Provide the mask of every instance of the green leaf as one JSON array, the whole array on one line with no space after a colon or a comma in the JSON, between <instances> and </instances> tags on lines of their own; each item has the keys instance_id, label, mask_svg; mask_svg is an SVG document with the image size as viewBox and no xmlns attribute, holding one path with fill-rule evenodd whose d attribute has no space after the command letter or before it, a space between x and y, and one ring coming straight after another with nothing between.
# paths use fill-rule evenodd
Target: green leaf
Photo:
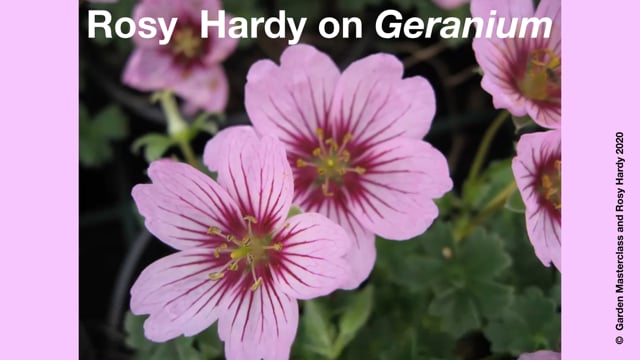
<instances>
[{"instance_id":1,"label":"green leaf","mask_svg":"<svg viewBox=\"0 0 640 360\"><path fill-rule=\"evenodd\" d=\"M478 210L482 209L488 203L497 195L514 181L514 178L511 165L513 161L510 159L503 160L492 162L477 180L473 183L466 182L463 186L463 204L467 209Z\"/></svg>"},{"instance_id":2,"label":"green leaf","mask_svg":"<svg viewBox=\"0 0 640 360\"><path fill-rule=\"evenodd\" d=\"M370 315L373 307L373 299L374 291L373 286L367 286L366 288L356 293L352 293L353 296L351 300L347 305L346 309L340 318L339 325L339 331L338 336L333 348L333 354L336 358L340 354L345 346L351 342L361 328L366 322Z\"/></svg>"},{"instance_id":3,"label":"green leaf","mask_svg":"<svg viewBox=\"0 0 640 360\"><path fill-rule=\"evenodd\" d=\"M143 328L143 324L147 317L148 316L135 316L130 311L125 314L124 324L124 328L126 333L125 344L134 350L142 352L146 352L150 350L153 344L147 340L144 335Z\"/></svg>"},{"instance_id":4,"label":"green leaf","mask_svg":"<svg viewBox=\"0 0 640 360\"><path fill-rule=\"evenodd\" d=\"M441 319L441 329L456 337L470 330L479 328L483 320L496 317L512 302L513 288L501 282L501 276L511 263L511 259L503 247L503 243L497 236L489 234L483 229L477 229L461 242L454 242L453 237L453 229L451 224L436 222L424 236L426 250L429 257L424 263L424 278L434 293L434 297L429 306L428 313Z\"/></svg>"},{"instance_id":5,"label":"green leaf","mask_svg":"<svg viewBox=\"0 0 640 360\"><path fill-rule=\"evenodd\" d=\"M83 166L95 167L103 164L111 159L113 154L111 147L111 141L115 140L119 140L127 136L127 120L123 113L115 106L108 107L96 115L92 120L87 109L82 103L79 110L79 153L80 161Z\"/></svg>"},{"instance_id":6,"label":"green leaf","mask_svg":"<svg viewBox=\"0 0 640 360\"><path fill-rule=\"evenodd\" d=\"M292 205L288 213L287 218L291 218L292 217L303 213L301 209L297 206L296 205Z\"/></svg>"},{"instance_id":7,"label":"green leaf","mask_svg":"<svg viewBox=\"0 0 640 360\"><path fill-rule=\"evenodd\" d=\"M505 208L516 213L523 214L525 213L525 205L523 201L519 190L517 190L512 192L510 196L507 199L505 206Z\"/></svg>"},{"instance_id":8,"label":"green leaf","mask_svg":"<svg viewBox=\"0 0 640 360\"><path fill-rule=\"evenodd\" d=\"M166 135L158 133L152 133L143 136L135 140L132 145L132 151L135 153L139 152L140 149L144 147L144 152L145 158L147 162L151 162L160 158L161 158L168 148L175 144L175 141Z\"/></svg>"},{"instance_id":9,"label":"green leaf","mask_svg":"<svg viewBox=\"0 0 640 360\"><path fill-rule=\"evenodd\" d=\"M217 329L217 324L214 324L199 334L195 336L195 342L199 350L200 348L201 357L203 359L214 359L219 357L223 355L224 349L222 341L219 340Z\"/></svg>"},{"instance_id":10,"label":"green leaf","mask_svg":"<svg viewBox=\"0 0 640 360\"><path fill-rule=\"evenodd\" d=\"M485 222L486 230L499 236L511 258L518 259L511 264L511 269L507 274L507 280L521 291L528 287L533 286L539 287L544 290L550 289L554 283L554 275L558 272L552 267L548 268L543 265L537 257L527 234L524 215L510 211L500 211L490 218Z\"/></svg>"},{"instance_id":11,"label":"green leaf","mask_svg":"<svg viewBox=\"0 0 640 360\"><path fill-rule=\"evenodd\" d=\"M488 279L493 278L509 267L511 260L508 254L505 250L502 242L498 236L488 234L484 229L479 228L473 232L463 241L459 248L459 261L464 267L468 275L473 279Z\"/></svg>"},{"instance_id":12,"label":"green leaf","mask_svg":"<svg viewBox=\"0 0 640 360\"><path fill-rule=\"evenodd\" d=\"M203 112L197 116L190 127L189 131L189 135L188 139L193 139L198 133L202 131L208 134L213 136L217 133L219 129L216 123L208 121L209 117L216 116L220 118L224 118L224 114L219 113L215 113Z\"/></svg>"},{"instance_id":13,"label":"green leaf","mask_svg":"<svg viewBox=\"0 0 640 360\"><path fill-rule=\"evenodd\" d=\"M332 358L333 341L336 331L334 327L330 322L328 313L323 304L318 300L308 300L303 303L304 312L301 321L302 328L304 333L303 344L303 348L306 352L318 354L328 359Z\"/></svg>"},{"instance_id":14,"label":"green leaf","mask_svg":"<svg viewBox=\"0 0 640 360\"><path fill-rule=\"evenodd\" d=\"M211 357L204 357L205 353L203 349L202 355L193 346L196 339L201 342L200 346L202 347L204 342L212 345L221 343L215 334L215 338L211 339L211 330L207 330L195 337L187 337L181 336L172 340L162 343L154 343L145 338L143 328L143 324L148 316L135 316L131 312L127 312L125 316L124 326L126 334L125 344L136 352L135 358L141 360L195 360L208 359ZM221 353L209 350L208 354L219 354Z\"/></svg>"},{"instance_id":15,"label":"green leaf","mask_svg":"<svg viewBox=\"0 0 640 360\"><path fill-rule=\"evenodd\" d=\"M167 342L158 344L154 346L148 355L138 357L142 359L155 360L201 360L202 358L197 350L192 347L193 337L184 337L182 336Z\"/></svg>"},{"instance_id":16,"label":"green leaf","mask_svg":"<svg viewBox=\"0 0 640 360\"><path fill-rule=\"evenodd\" d=\"M106 108L96 115L94 119L94 126L96 131L103 135L106 139L115 140L119 140L125 138L128 134L127 118L118 106L113 105Z\"/></svg>"},{"instance_id":17,"label":"green leaf","mask_svg":"<svg viewBox=\"0 0 640 360\"><path fill-rule=\"evenodd\" d=\"M531 352L542 349L556 349L559 343L560 331L560 314L554 300L545 297L539 288L528 288L524 294L517 296L512 306L505 312L501 318L491 321L488 325L485 332L492 345L493 352L508 352L514 354L525 352Z\"/></svg>"},{"instance_id":18,"label":"green leaf","mask_svg":"<svg viewBox=\"0 0 640 360\"><path fill-rule=\"evenodd\" d=\"M477 304L475 303L473 294L469 293L467 289L452 288L445 291L439 292L429 306L429 314L442 318L442 329L448 333L456 337L460 336L466 332L480 327L481 323L481 316Z\"/></svg>"}]
</instances>

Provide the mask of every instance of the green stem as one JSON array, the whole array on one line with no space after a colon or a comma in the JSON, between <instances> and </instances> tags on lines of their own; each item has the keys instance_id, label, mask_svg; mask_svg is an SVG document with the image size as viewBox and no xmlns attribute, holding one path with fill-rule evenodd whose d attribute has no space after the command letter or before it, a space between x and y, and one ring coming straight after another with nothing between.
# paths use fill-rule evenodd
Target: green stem
<instances>
[{"instance_id":1,"label":"green stem","mask_svg":"<svg viewBox=\"0 0 640 360\"><path fill-rule=\"evenodd\" d=\"M481 224L490 216L504 207L507 200L512 193L517 189L517 185L515 181L512 181L499 193L481 210L478 213L463 229L456 237L456 240L459 241L466 237L475 227Z\"/></svg>"},{"instance_id":2,"label":"green stem","mask_svg":"<svg viewBox=\"0 0 640 360\"><path fill-rule=\"evenodd\" d=\"M498 114L484 134L470 170L467 181L469 184L473 184L476 180L479 174L481 168L484 163L491 144L497 132L509 115L509 111L503 110Z\"/></svg>"},{"instance_id":3,"label":"green stem","mask_svg":"<svg viewBox=\"0 0 640 360\"><path fill-rule=\"evenodd\" d=\"M189 142L190 141L180 140L178 143L182 152L185 157L186 161L195 168L200 169L200 165L197 159Z\"/></svg>"},{"instance_id":4,"label":"green stem","mask_svg":"<svg viewBox=\"0 0 640 360\"><path fill-rule=\"evenodd\" d=\"M158 93L158 99L159 99L164 112L167 118L168 128L167 130L169 135L173 138L176 138L176 136L180 136L188 130L188 126L182 117L179 111L176 100L173 96L173 93L169 90L163 90Z\"/></svg>"},{"instance_id":5,"label":"green stem","mask_svg":"<svg viewBox=\"0 0 640 360\"><path fill-rule=\"evenodd\" d=\"M201 168L191 146L188 134L189 130L189 126L182 117L173 94L170 90L163 90L156 95L159 100L167 119L167 131L170 137L177 142L187 162L195 168Z\"/></svg>"}]
</instances>

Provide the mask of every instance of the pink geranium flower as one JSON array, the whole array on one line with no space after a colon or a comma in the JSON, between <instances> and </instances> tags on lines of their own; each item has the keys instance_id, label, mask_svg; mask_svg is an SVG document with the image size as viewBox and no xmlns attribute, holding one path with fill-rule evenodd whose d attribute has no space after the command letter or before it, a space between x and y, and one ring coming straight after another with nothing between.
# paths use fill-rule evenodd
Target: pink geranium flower
<instances>
[{"instance_id":1,"label":"pink geranium flower","mask_svg":"<svg viewBox=\"0 0 640 360\"><path fill-rule=\"evenodd\" d=\"M521 354L518 360L561 360L561 355L560 353L551 351L543 350L544 351L539 351L532 353L527 353Z\"/></svg>"},{"instance_id":2,"label":"pink geranium flower","mask_svg":"<svg viewBox=\"0 0 640 360\"><path fill-rule=\"evenodd\" d=\"M127 64L123 76L123 83L143 91L170 89L187 101L190 108L200 108L213 112L219 112L225 108L228 98L228 82L221 63L235 50L238 40L227 37L219 38L216 29L210 26L208 38L202 38L200 32L201 10L209 10L209 14L216 14L221 7L219 0L143 0L135 7L134 14L136 21L143 17L164 18L168 23L173 16L178 18L172 37L167 45L159 45L160 34L156 38L148 39L134 37L136 47Z\"/></svg>"},{"instance_id":3,"label":"pink geranium flower","mask_svg":"<svg viewBox=\"0 0 640 360\"><path fill-rule=\"evenodd\" d=\"M514 33L516 38L499 39L495 34L492 38L474 38L473 45L477 61L484 73L481 83L482 87L493 96L494 107L508 109L513 115L520 116L528 115L539 125L548 128L559 128L561 121L561 9L559 0L542 0L534 12L533 0L471 0L471 12L474 17L482 17L486 25L489 17L505 17L504 32L508 33L511 28L512 18L533 17L541 18L546 17L552 19L552 27L549 39L543 38L544 25L540 26L537 38L530 36L523 38L517 38L520 31L520 20ZM490 15L491 10L496 10L495 16ZM529 34L533 26L528 25Z\"/></svg>"},{"instance_id":4,"label":"pink geranium flower","mask_svg":"<svg viewBox=\"0 0 640 360\"><path fill-rule=\"evenodd\" d=\"M189 165L168 160L160 160L151 164L148 173L153 183L134 186L133 196L148 229L158 238L179 251L150 264L141 274L131 289L131 309L134 314L151 314L144 324L145 336L154 341L165 341L180 335L190 336L199 333L218 320L218 334L225 343L226 359L287 359L296 333L298 318L297 299L307 299L328 294L341 285L350 271L343 257L351 246L348 236L341 227L320 214L306 213L287 218L293 195L292 175L282 144L273 138L264 138L259 142L255 137L235 140L227 153L228 157L219 173L217 182Z\"/></svg>"},{"instance_id":5,"label":"pink geranium flower","mask_svg":"<svg viewBox=\"0 0 640 360\"><path fill-rule=\"evenodd\" d=\"M520 139L517 146L517 155L514 159L512 166L516 182L525 204L527 229L530 240L538 257L547 267L552 261L557 269L561 270L561 141L560 130L549 131L523 135Z\"/></svg>"},{"instance_id":6,"label":"pink geranium flower","mask_svg":"<svg viewBox=\"0 0 640 360\"><path fill-rule=\"evenodd\" d=\"M393 56L384 54L373 55L352 63L342 74L327 55L308 45L299 45L285 49L279 66L268 60L257 61L249 71L245 99L247 111L256 131L261 135L275 136L285 143L295 179L295 203L304 210L322 213L343 226L355 239L356 245L349 255L349 260L354 268L354 274L343 288L355 288L369 275L375 260L375 233L388 239L403 240L422 234L439 214L433 199L441 196L452 187L446 160L440 152L422 140L429 129L435 110L434 93L428 81L420 77L402 78L403 68L401 62ZM219 168L214 159L217 149L225 140L224 131L209 142L204 155L205 162L213 171ZM239 127L226 130L230 139L233 132L251 133L252 129Z\"/></svg>"},{"instance_id":7,"label":"pink geranium flower","mask_svg":"<svg viewBox=\"0 0 640 360\"><path fill-rule=\"evenodd\" d=\"M469 2L469 0L433 0L433 2L441 8L447 10L452 10L457 8L463 5L464 4Z\"/></svg>"}]
</instances>

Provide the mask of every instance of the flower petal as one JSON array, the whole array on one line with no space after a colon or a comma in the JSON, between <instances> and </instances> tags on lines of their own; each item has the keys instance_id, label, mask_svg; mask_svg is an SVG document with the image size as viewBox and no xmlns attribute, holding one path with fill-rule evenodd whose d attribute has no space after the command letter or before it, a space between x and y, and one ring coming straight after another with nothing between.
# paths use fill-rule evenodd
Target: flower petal
<instances>
[{"instance_id":1,"label":"flower petal","mask_svg":"<svg viewBox=\"0 0 640 360\"><path fill-rule=\"evenodd\" d=\"M211 27L209 33L210 49L204 60L205 63L210 64L220 63L226 59L236 50L239 40L239 39L230 37L226 33L223 37L219 37L218 28L216 27ZM209 15L211 19L218 17L210 10ZM229 27L229 21L233 17L226 15L227 27ZM198 10L199 15L201 10Z\"/></svg>"},{"instance_id":2,"label":"flower petal","mask_svg":"<svg viewBox=\"0 0 640 360\"><path fill-rule=\"evenodd\" d=\"M325 128L326 115L329 111L334 89L339 76L339 70L330 58L325 54L308 45L295 45L287 48L281 55L281 65L279 66L268 60L262 60L253 64L248 73L245 91L245 104L250 118L257 131L262 135L269 134L279 138L288 145L294 145L301 141L307 141L316 139L315 131L319 128Z\"/></svg>"},{"instance_id":3,"label":"flower petal","mask_svg":"<svg viewBox=\"0 0 640 360\"><path fill-rule=\"evenodd\" d=\"M182 12L181 7L181 3L173 0L146 0L138 2L138 3L133 10L133 17L137 25L142 18L164 19L167 25L167 27L172 17L176 17L180 16ZM150 39L146 39L140 36L136 30L133 39L137 47L149 49L161 49L159 42L163 37L160 25L157 23L153 25L149 24L146 25L156 29L156 36ZM197 18L199 20L199 14Z\"/></svg>"},{"instance_id":4,"label":"flower petal","mask_svg":"<svg viewBox=\"0 0 640 360\"><path fill-rule=\"evenodd\" d=\"M545 350L541 350L543 351L539 351L532 353L525 353L521 354L518 360L561 360L561 353Z\"/></svg>"},{"instance_id":5,"label":"flower petal","mask_svg":"<svg viewBox=\"0 0 640 360\"><path fill-rule=\"evenodd\" d=\"M214 323L225 310L221 304L229 286L227 282L209 280L208 275L213 272L220 271L223 265L215 262L210 248L199 247L178 252L160 259L149 265L140 275L131 289L131 309L134 314L151 314L144 324L145 336L150 340L159 342L166 341L181 335L192 336L202 331Z\"/></svg>"},{"instance_id":6,"label":"flower petal","mask_svg":"<svg viewBox=\"0 0 640 360\"><path fill-rule=\"evenodd\" d=\"M548 46L556 55L561 56L561 1L553 0L541 0L536 10L535 17L539 18L548 17L552 20L552 28Z\"/></svg>"},{"instance_id":7,"label":"flower petal","mask_svg":"<svg viewBox=\"0 0 640 360\"><path fill-rule=\"evenodd\" d=\"M481 87L493 96L493 106L498 109L504 108L516 116L523 116L527 114L527 100L514 85L514 75L512 72L512 64L519 61L518 54L515 43L512 39L505 39L493 40L485 38L474 38L472 45L477 61L484 73L481 82Z\"/></svg>"},{"instance_id":8,"label":"flower petal","mask_svg":"<svg viewBox=\"0 0 640 360\"><path fill-rule=\"evenodd\" d=\"M288 359L298 326L298 306L296 300L278 291L272 282L266 281L255 291L247 290L240 287L235 288L232 295L225 304L225 312L220 317L218 328L219 337L225 342L225 355L228 360L260 359L271 360Z\"/></svg>"},{"instance_id":9,"label":"flower petal","mask_svg":"<svg viewBox=\"0 0 640 360\"><path fill-rule=\"evenodd\" d=\"M408 139L394 139L376 146L365 155L367 165L365 174L361 176L362 189L360 194L354 194L352 208L355 216L366 229L387 239L402 240L414 237L424 232L438 215L438 209L432 199L440 197L452 188L453 184L449 174L448 165L443 155L429 144L420 140Z\"/></svg>"},{"instance_id":10,"label":"flower petal","mask_svg":"<svg viewBox=\"0 0 640 360\"><path fill-rule=\"evenodd\" d=\"M344 284L351 271L343 256L351 249L353 241L343 228L324 216L316 213L304 213L288 219L285 227L273 237L273 243L281 243L284 248L276 253L273 259L279 266L272 268L277 287L290 296L299 299L309 299L329 294Z\"/></svg>"},{"instance_id":11,"label":"flower petal","mask_svg":"<svg viewBox=\"0 0 640 360\"><path fill-rule=\"evenodd\" d=\"M334 133L339 134L352 133L354 143L376 143L395 136L405 136L421 140L429 130L435 111L435 94L429 82L421 77L402 79L403 65L396 57L388 54L375 54L354 62L345 70L337 84L331 109L331 116Z\"/></svg>"},{"instance_id":12,"label":"flower petal","mask_svg":"<svg viewBox=\"0 0 640 360\"><path fill-rule=\"evenodd\" d=\"M487 19L490 17L505 17L505 23L504 28L508 29L511 20L515 18L530 17L534 16L533 0L493 0L489 1L485 0L471 0L470 9L473 17L480 17ZM496 10L496 15L490 15L491 10Z\"/></svg>"},{"instance_id":13,"label":"flower petal","mask_svg":"<svg viewBox=\"0 0 640 360\"><path fill-rule=\"evenodd\" d=\"M550 212L540 201L540 195L538 191L539 168L551 155L560 159L560 130L553 130L539 133L526 134L521 137L517 146L517 156L513 159L512 166L515 179L525 204L526 225L528 234L537 256L545 266L549 266L552 261L557 269L561 270L561 226L560 219Z\"/></svg>"},{"instance_id":14,"label":"flower petal","mask_svg":"<svg viewBox=\"0 0 640 360\"><path fill-rule=\"evenodd\" d=\"M372 233L362 228L362 226L353 219L357 224L352 227L357 230L349 232L350 236L354 239L354 245L345 257L351 268L351 274L340 288L347 290L356 289L368 278L372 271L375 263L376 257L375 235Z\"/></svg>"},{"instance_id":15,"label":"flower petal","mask_svg":"<svg viewBox=\"0 0 640 360\"><path fill-rule=\"evenodd\" d=\"M239 226L243 226L239 210L227 192L206 175L186 164L168 160L153 161L149 168L148 173L153 183L136 185L131 192L141 215L145 217L145 224L151 233L167 244L177 249L184 249L200 245L209 241L212 237L206 233L209 227L215 226L229 232L233 232Z\"/></svg>"},{"instance_id":16,"label":"flower petal","mask_svg":"<svg viewBox=\"0 0 640 360\"><path fill-rule=\"evenodd\" d=\"M257 143L259 140L254 128L250 126L243 125L241 126L232 126L222 130L215 134L206 144L203 156L203 161L210 171L217 171L227 166L228 159L230 158L230 151L235 150L235 146L245 146L239 144L247 142Z\"/></svg>"},{"instance_id":17,"label":"flower petal","mask_svg":"<svg viewBox=\"0 0 640 360\"><path fill-rule=\"evenodd\" d=\"M234 136L238 141L226 141L228 146L226 163L218 168L218 183L224 187L239 204L243 216L253 216L257 221L255 228L260 233L266 234L279 227L284 221L290 209L293 196L293 180L291 168L287 160L284 145L276 139L268 136L259 140L255 139L239 138Z\"/></svg>"},{"instance_id":18,"label":"flower petal","mask_svg":"<svg viewBox=\"0 0 640 360\"><path fill-rule=\"evenodd\" d=\"M375 236L372 232L365 230L352 213L349 207L349 201L345 194L341 192L334 195L336 196L329 198L323 198L323 201L315 202L304 201L304 199L310 200L309 194L298 196L296 203L300 205L305 211L316 212L326 216L330 219L343 227L352 240L352 247L345 257L350 265L351 270L351 274L340 288L350 290L359 287L369 276L373 268L376 257Z\"/></svg>"},{"instance_id":19,"label":"flower petal","mask_svg":"<svg viewBox=\"0 0 640 360\"><path fill-rule=\"evenodd\" d=\"M171 57L155 49L148 49L140 48L135 50L127 62L123 75L123 83L129 86L142 91L148 91L159 90L167 87L179 79L178 72L172 63Z\"/></svg>"},{"instance_id":20,"label":"flower petal","mask_svg":"<svg viewBox=\"0 0 640 360\"><path fill-rule=\"evenodd\" d=\"M200 20L202 10L208 10L210 19L216 19L218 10L222 8L220 0L188 0L177 2L181 8L180 11L184 14L195 20ZM181 14L173 14L176 16ZM177 1L173 0L174 4Z\"/></svg>"},{"instance_id":21,"label":"flower petal","mask_svg":"<svg viewBox=\"0 0 640 360\"><path fill-rule=\"evenodd\" d=\"M447 10L452 10L457 8L463 5L464 4L469 2L469 0L433 0L433 2L441 8Z\"/></svg>"},{"instance_id":22,"label":"flower petal","mask_svg":"<svg viewBox=\"0 0 640 360\"><path fill-rule=\"evenodd\" d=\"M178 80L173 83L171 87L175 92L193 105L211 112L222 112L226 106L228 99L229 86L226 75L222 66L218 65L212 65L206 68L195 67L186 73L182 73Z\"/></svg>"},{"instance_id":23,"label":"flower petal","mask_svg":"<svg viewBox=\"0 0 640 360\"><path fill-rule=\"evenodd\" d=\"M523 116L527 114L526 107L527 101L513 85L512 74L513 64L522 61L519 54L526 43L530 41L529 39L502 39L494 36L489 38L483 37L475 38L472 44L478 63L484 72L481 82L482 88L493 96L494 107L508 109L514 116ZM499 0L493 1L471 0L471 13L473 17L479 17L484 19L486 23L489 18L500 17L505 17L504 29L510 29L511 20L515 18L530 17L534 16L533 0ZM495 15L490 14L491 10L497 10Z\"/></svg>"}]
</instances>

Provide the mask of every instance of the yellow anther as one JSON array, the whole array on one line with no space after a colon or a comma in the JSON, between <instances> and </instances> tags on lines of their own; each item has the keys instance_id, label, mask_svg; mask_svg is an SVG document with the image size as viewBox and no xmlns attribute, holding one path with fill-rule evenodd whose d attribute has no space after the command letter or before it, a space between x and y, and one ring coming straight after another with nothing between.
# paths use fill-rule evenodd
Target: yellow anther
<instances>
[{"instance_id":1,"label":"yellow anther","mask_svg":"<svg viewBox=\"0 0 640 360\"><path fill-rule=\"evenodd\" d=\"M350 153L346 150L345 149L342 153L341 158L343 162L348 162L350 159Z\"/></svg>"},{"instance_id":2,"label":"yellow anther","mask_svg":"<svg viewBox=\"0 0 640 360\"><path fill-rule=\"evenodd\" d=\"M220 228L213 226L212 226L207 229L207 234L212 235L220 235L222 231L221 230Z\"/></svg>"},{"instance_id":3,"label":"yellow anther","mask_svg":"<svg viewBox=\"0 0 640 360\"><path fill-rule=\"evenodd\" d=\"M248 215L242 218L244 219L244 220L250 223L255 224L257 223L257 219L254 216Z\"/></svg>"},{"instance_id":4,"label":"yellow anther","mask_svg":"<svg viewBox=\"0 0 640 360\"><path fill-rule=\"evenodd\" d=\"M277 251L278 251L282 250L283 246L282 243L275 243L277 244L273 244L273 249ZM286 225L285 226L286 228Z\"/></svg>"},{"instance_id":5,"label":"yellow anther","mask_svg":"<svg viewBox=\"0 0 640 360\"><path fill-rule=\"evenodd\" d=\"M224 277L224 273L222 272L213 272L215 273L210 273L208 276L210 280L218 280Z\"/></svg>"},{"instance_id":6,"label":"yellow anther","mask_svg":"<svg viewBox=\"0 0 640 360\"><path fill-rule=\"evenodd\" d=\"M318 147L312 151L313 158L308 161L301 159L297 160L298 167L307 166L311 166L316 168L317 176L324 196L334 196L333 192L329 191L330 187L330 183L334 183L338 186L344 185L343 177L348 173L355 173L361 175L365 173L364 167L352 167L350 163L352 157L350 153L346 148L349 141L353 138L353 134L349 133L344 134L340 144L335 137L324 138L325 134L323 130L319 128L315 131L318 136Z\"/></svg>"},{"instance_id":7,"label":"yellow anther","mask_svg":"<svg viewBox=\"0 0 640 360\"><path fill-rule=\"evenodd\" d=\"M202 45L202 39L196 36L195 35L193 29L189 28L177 30L174 38L172 44L172 49L173 53L178 54L182 54L188 58L192 58L196 56L200 50Z\"/></svg>"},{"instance_id":8,"label":"yellow anther","mask_svg":"<svg viewBox=\"0 0 640 360\"><path fill-rule=\"evenodd\" d=\"M228 270L233 271L237 271L238 269L238 263L239 262L235 261L230 264L229 263Z\"/></svg>"},{"instance_id":9,"label":"yellow anther","mask_svg":"<svg viewBox=\"0 0 640 360\"><path fill-rule=\"evenodd\" d=\"M250 289L253 291L257 290L261 285L263 281L262 278L263 277L259 277L254 283L251 287Z\"/></svg>"},{"instance_id":10,"label":"yellow anther","mask_svg":"<svg viewBox=\"0 0 640 360\"><path fill-rule=\"evenodd\" d=\"M327 181L324 182L321 187L323 192L323 195L329 197L335 196L334 195L334 193L329 191L329 187L328 178Z\"/></svg>"},{"instance_id":11,"label":"yellow anther","mask_svg":"<svg viewBox=\"0 0 640 360\"><path fill-rule=\"evenodd\" d=\"M215 258L219 258L220 256L220 251L223 250L227 249L227 245L228 244L224 243L214 249L214 256Z\"/></svg>"}]
</instances>

